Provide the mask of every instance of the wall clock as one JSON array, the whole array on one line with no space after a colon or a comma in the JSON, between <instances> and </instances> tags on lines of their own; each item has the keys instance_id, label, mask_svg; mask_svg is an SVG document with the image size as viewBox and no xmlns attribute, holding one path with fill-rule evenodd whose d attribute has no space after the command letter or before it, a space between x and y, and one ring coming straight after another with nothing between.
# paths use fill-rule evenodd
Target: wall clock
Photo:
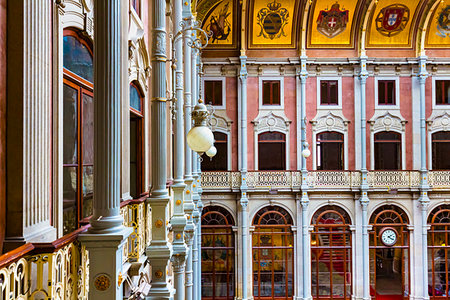
<instances>
[{"instance_id":1,"label":"wall clock","mask_svg":"<svg viewBox=\"0 0 450 300\"><path fill-rule=\"evenodd\" d=\"M390 227L386 227L381 230L379 235L380 237L381 242L386 246L392 246L396 244L398 237L397 231L394 228Z\"/></svg>"}]
</instances>

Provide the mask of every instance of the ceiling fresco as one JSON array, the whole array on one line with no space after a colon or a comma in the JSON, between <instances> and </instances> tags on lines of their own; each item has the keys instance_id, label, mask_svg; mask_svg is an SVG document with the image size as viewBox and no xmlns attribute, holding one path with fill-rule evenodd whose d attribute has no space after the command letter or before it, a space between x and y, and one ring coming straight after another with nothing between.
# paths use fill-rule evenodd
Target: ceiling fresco
<instances>
[{"instance_id":1,"label":"ceiling fresco","mask_svg":"<svg viewBox=\"0 0 450 300\"><path fill-rule=\"evenodd\" d=\"M358 2L353 0L343 0L337 1L321 0L313 1L311 12L309 18L309 24L311 24L308 29L308 48L323 47L331 47L350 48L354 47L353 42L355 17L358 15L357 6Z\"/></svg>"},{"instance_id":2,"label":"ceiling fresco","mask_svg":"<svg viewBox=\"0 0 450 300\"><path fill-rule=\"evenodd\" d=\"M295 33L296 31L294 25L297 25L297 16L298 4L296 0L254 0L250 9L250 25L251 23L249 37L250 39L249 48L295 48Z\"/></svg>"},{"instance_id":3,"label":"ceiling fresco","mask_svg":"<svg viewBox=\"0 0 450 300\"><path fill-rule=\"evenodd\" d=\"M388 0L379 0L377 6L372 10L372 14L370 18L370 26L368 29L368 36L366 44L366 48L379 48L383 47L398 48L411 48L412 42L412 31L415 27L420 0L400 0L396 1Z\"/></svg>"},{"instance_id":4,"label":"ceiling fresco","mask_svg":"<svg viewBox=\"0 0 450 300\"><path fill-rule=\"evenodd\" d=\"M236 17L235 4L233 0L204 0L199 2L197 8L197 16L200 21L202 21L202 29L212 34L209 40L209 48L236 48L236 27L235 23Z\"/></svg>"},{"instance_id":5,"label":"ceiling fresco","mask_svg":"<svg viewBox=\"0 0 450 300\"><path fill-rule=\"evenodd\" d=\"M434 10L431 17L429 25L427 29L426 42L425 48L448 48L450 44L450 0L446 0L440 2Z\"/></svg>"}]
</instances>

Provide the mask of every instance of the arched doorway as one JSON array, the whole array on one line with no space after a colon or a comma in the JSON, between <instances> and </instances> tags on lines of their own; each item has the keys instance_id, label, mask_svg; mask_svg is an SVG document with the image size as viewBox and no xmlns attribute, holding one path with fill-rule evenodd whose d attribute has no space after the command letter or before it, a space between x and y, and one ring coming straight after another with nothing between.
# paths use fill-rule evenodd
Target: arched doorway
<instances>
[{"instance_id":1,"label":"arched doorway","mask_svg":"<svg viewBox=\"0 0 450 300\"><path fill-rule=\"evenodd\" d=\"M201 224L202 235L201 262L202 275L201 273L202 299L219 299L230 300L234 299L235 293L235 248L233 228L234 222L230 213L225 208L217 206L208 206L203 209Z\"/></svg>"},{"instance_id":2,"label":"arched doorway","mask_svg":"<svg viewBox=\"0 0 450 300\"><path fill-rule=\"evenodd\" d=\"M255 229L253 233L252 250L253 256L253 293L254 299L293 299L294 284L293 280L294 270L294 257L293 253L294 247L294 240L291 228L293 224L291 215L283 208L275 206L268 206L260 210L255 216L253 222Z\"/></svg>"},{"instance_id":3,"label":"arched doorway","mask_svg":"<svg viewBox=\"0 0 450 300\"><path fill-rule=\"evenodd\" d=\"M352 249L350 225L351 221L349 216L342 208L334 206L325 206L317 211L314 215L312 221L314 229L311 235L311 269L312 275L311 279L312 285L312 295L315 299L322 298L329 298L350 299L352 292L352 275L351 271L352 261Z\"/></svg>"},{"instance_id":4,"label":"arched doorway","mask_svg":"<svg viewBox=\"0 0 450 300\"><path fill-rule=\"evenodd\" d=\"M370 222L372 229L369 233L370 245L369 243L370 259L370 272L371 296L377 299L399 299L408 298L410 290L408 285L410 280L409 275L410 270L409 263L409 233L408 226L409 222L406 213L399 207L392 205L385 205L375 210L370 218Z\"/></svg>"},{"instance_id":5,"label":"arched doorway","mask_svg":"<svg viewBox=\"0 0 450 300\"><path fill-rule=\"evenodd\" d=\"M449 276L450 268L450 205L442 205L434 208L428 219L428 223L431 227L428 231L428 288L430 299L449 299L450 287L450 274Z\"/></svg>"}]
</instances>

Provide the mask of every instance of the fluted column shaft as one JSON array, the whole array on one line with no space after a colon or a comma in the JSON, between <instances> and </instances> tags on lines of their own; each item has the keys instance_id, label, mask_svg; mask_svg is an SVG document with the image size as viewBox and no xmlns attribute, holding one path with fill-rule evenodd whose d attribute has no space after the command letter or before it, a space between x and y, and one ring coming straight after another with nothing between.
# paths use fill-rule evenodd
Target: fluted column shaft
<instances>
[{"instance_id":1,"label":"fluted column shaft","mask_svg":"<svg viewBox=\"0 0 450 300\"><path fill-rule=\"evenodd\" d=\"M151 170L152 186L150 198L146 200L150 203L152 214L152 238L151 243L146 252L152 267L152 283L148 299L170 299L171 296L167 279L167 270L168 262L171 256L171 250L168 243L167 228L169 196L166 186L167 174L167 117L166 92L166 0L151 0L152 22L152 56L151 60L152 68L152 77L151 119L152 123L151 130Z\"/></svg>"},{"instance_id":2,"label":"fluted column shaft","mask_svg":"<svg viewBox=\"0 0 450 300\"><path fill-rule=\"evenodd\" d=\"M120 38L121 28L120 0L114 0L108 1L96 0L94 12L94 33L95 37L94 58L94 164L94 193L92 227L92 232L101 233L112 232L122 226L123 220L120 214L120 170L121 144L121 57L121 42Z\"/></svg>"}]
</instances>

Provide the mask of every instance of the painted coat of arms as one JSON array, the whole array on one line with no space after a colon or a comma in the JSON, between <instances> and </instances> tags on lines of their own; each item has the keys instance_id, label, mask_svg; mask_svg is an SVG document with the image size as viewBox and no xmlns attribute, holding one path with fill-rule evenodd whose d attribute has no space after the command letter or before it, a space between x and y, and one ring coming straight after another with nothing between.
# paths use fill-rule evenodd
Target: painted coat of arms
<instances>
[{"instance_id":1,"label":"painted coat of arms","mask_svg":"<svg viewBox=\"0 0 450 300\"><path fill-rule=\"evenodd\" d=\"M317 30L322 34L328 37L328 38L332 38L336 36L345 31L347 23L348 23L349 11L344 9L342 11L339 4L335 2L332 6L330 10L320 10L317 20Z\"/></svg>"},{"instance_id":2,"label":"painted coat of arms","mask_svg":"<svg viewBox=\"0 0 450 300\"><path fill-rule=\"evenodd\" d=\"M273 2L269 2L266 7L262 8L257 15L257 24L261 27L261 31L258 36L262 36L272 40L286 35L284 32L284 27L288 24L289 16L289 11L281 6L283 5L275 0Z\"/></svg>"},{"instance_id":3,"label":"painted coat of arms","mask_svg":"<svg viewBox=\"0 0 450 300\"><path fill-rule=\"evenodd\" d=\"M438 32L436 34L443 38L450 37L450 5L449 5L443 9L438 16L437 23L437 28Z\"/></svg>"},{"instance_id":4,"label":"painted coat of arms","mask_svg":"<svg viewBox=\"0 0 450 300\"><path fill-rule=\"evenodd\" d=\"M211 43L227 40L228 37L231 31L231 25L227 18L230 16L229 7L229 2L217 13L219 14L211 16L210 23L206 26L206 31L212 33L211 39Z\"/></svg>"},{"instance_id":5,"label":"painted coat of arms","mask_svg":"<svg viewBox=\"0 0 450 300\"><path fill-rule=\"evenodd\" d=\"M403 31L407 24L409 20L410 16L410 11L408 7L402 4L394 4L388 6L381 9L376 18L376 28L379 33L385 36L390 37L398 34Z\"/></svg>"}]
</instances>

